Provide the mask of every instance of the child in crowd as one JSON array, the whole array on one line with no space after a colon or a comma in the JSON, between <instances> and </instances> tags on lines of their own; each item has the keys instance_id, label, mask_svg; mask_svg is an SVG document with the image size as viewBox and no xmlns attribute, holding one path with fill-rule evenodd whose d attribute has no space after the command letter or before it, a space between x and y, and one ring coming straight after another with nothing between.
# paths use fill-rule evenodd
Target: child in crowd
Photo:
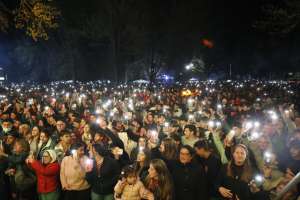
<instances>
[{"instance_id":1,"label":"child in crowd","mask_svg":"<svg viewBox=\"0 0 300 200\"><path fill-rule=\"evenodd\" d=\"M127 200L139 200L143 199L154 200L154 197L152 193L144 187L143 183L138 179L138 176L136 171L133 166L130 165L125 167L122 172L122 179L118 181L118 182L114 189L115 193L115 197L116 199Z\"/></svg>"}]
</instances>

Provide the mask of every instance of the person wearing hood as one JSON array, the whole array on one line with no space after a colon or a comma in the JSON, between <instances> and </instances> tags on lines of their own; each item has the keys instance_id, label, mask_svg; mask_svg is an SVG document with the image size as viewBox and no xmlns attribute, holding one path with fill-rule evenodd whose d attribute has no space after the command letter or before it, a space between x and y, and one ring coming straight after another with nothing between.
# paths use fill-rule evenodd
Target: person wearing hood
<instances>
[{"instance_id":1,"label":"person wearing hood","mask_svg":"<svg viewBox=\"0 0 300 200\"><path fill-rule=\"evenodd\" d=\"M52 150L45 150L43 153L41 161L35 160L32 155L26 160L29 167L31 167L35 173L37 177L37 187L39 198L41 200L47 200L49 199L54 200L58 200L60 195L59 186L59 177L60 167L57 161L56 151Z\"/></svg>"},{"instance_id":2,"label":"person wearing hood","mask_svg":"<svg viewBox=\"0 0 300 200\"><path fill-rule=\"evenodd\" d=\"M38 148L36 156L38 160L41 160L42 159L43 151L51 149L54 149L55 147L55 143L51 138L49 134L49 132L44 130L45 131L41 131L40 137L40 141L38 145Z\"/></svg>"}]
</instances>

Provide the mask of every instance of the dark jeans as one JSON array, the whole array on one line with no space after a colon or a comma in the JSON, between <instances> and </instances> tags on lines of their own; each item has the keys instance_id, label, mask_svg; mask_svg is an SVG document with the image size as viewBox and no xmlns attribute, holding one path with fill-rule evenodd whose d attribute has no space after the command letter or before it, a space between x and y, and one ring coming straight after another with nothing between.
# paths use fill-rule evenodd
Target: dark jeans
<instances>
[{"instance_id":1,"label":"dark jeans","mask_svg":"<svg viewBox=\"0 0 300 200\"><path fill-rule=\"evenodd\" d=\"M76 191L72 190L68 190L64 192L64 200L90 200L90 189L85 189L87 190Z\"/></svg>"}]
</instances>

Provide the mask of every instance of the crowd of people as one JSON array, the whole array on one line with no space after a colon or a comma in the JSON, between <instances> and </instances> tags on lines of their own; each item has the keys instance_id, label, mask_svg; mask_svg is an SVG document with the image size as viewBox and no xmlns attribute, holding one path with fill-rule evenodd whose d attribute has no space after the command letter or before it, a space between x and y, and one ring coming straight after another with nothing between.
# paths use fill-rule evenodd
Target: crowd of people
<instances>
[{"instance_id":1,"label":"crowd of people","mask_svg":"<svg viewBox=\"0 0 300 200\"><path fill-rule=\"evenodd\" d=\"M143 199L154 200L263 200L273 199L300 171L300 129L299 84L280 81L211 81L176 83L170 85L138 83L115 85L109 82L96 81L83 83L70 81L47 84L10 84L1 88L0 94L0 200L80 200L84 199L99 200L139 200ZM288 200L298 199L300 192L299 183L284 194L283 199Z\"/></svg>"}]
</instances>

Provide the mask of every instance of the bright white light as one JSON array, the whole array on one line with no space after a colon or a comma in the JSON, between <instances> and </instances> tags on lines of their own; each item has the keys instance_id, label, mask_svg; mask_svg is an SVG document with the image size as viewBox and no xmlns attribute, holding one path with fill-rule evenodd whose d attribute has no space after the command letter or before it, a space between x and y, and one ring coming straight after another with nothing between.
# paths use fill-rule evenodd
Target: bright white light
<instances>
[{"instance_id":1,"label":"bright white light","mask_svg":"<svg viewBox=\"0 0 300 200\"><path fill-rule=\"evenodd\" d=\"M214 127L214 121L209 121L208 124L209 127Z\"/></svg>"},{"instance_id":2,"label":"bright white light","mask_svg":"<svg viewBox=\"0 0 300 200\"><path fill-rule=\"evenodd\" d=\"M221 127L221 122L217 121L216 124L217 127Z\"/></svg>"},{"instance_id":3,"label":"bright white light","mask_svg":"<svg viewBox=\"0 0 300 200\"><path fill-rule=\"evenodd\" d=\"M217 107L217 109L222 109L222 105L220 104L218 104Z\"/></svg>"},{"instance_id":4,"label":"bright white light","mask_svg":"<svg viewBox=\"0 0 300 200\"><path fill-rule=\"evenodd\" d=\"M143 152L144 151L144 147L139 147L139 152Z\"/></svg>"},{"instance_id":5,"label":"bright white light","mask_svg":"<svg viewBox=\"0 0 300 200\"><path fill-rule=\"evenodd\" d=\"M159 136L158 135L157 131L153 130L150 131L151 136L155 138L155 137Z\"/></svg>"},{"instance_id":6,"label":"bright white light","mask_svg":"<svg viewBox=\"0 0 300 200\"><path fill-rule=\"evenodd\" d=\"M128 106L128 107L130 110L134 110L134 108L133 103L129 103Z\"/></svg>"},{"instance_id":7,"label":"bright white light","mask_svg":"<svg viewBox=\"0 0 300 200\"><path fill-rule=\"evenodd\" d=\"M231 130L228 134L228 136L227 136L230 141L235 135L235 130Z\"/></svg>"},{"instance_id":8,"label":"bright white light","mask_svg":"<svg viewBox=\"0 0 300 200\"><path fill-rule=\"evenodd\" d=\"M98 124L100 124L100 119L98 117L96 120L97 125Z\"/></svg>"},{"instance_id":9,"label":"bright white light","mask_svg":"<svg viewBox=\"0 0 300 200\"><path fill-rule=\"evenodd\" d=\"M187 70L191 70L194 66L194 65L195 64L191 63L185 66L186 71Z\"/></svg>"},{"instance_id":10,"label":"bright white light","mask_svg":"<svg viewBox=\"0 0 300 200\"><path fill-rule=\"evenodd\" d=\"M262 183L264 179L262 175L256 175L255 177L255 181L259 183Z\"/></svg>"},{"instance_id":11,"label":"bright white light","mask_svg":"<svg viewBox=\"0 0 300 200\"><path fill-rule=\"evenodd\" d=\"M269 151L266 151L264 154L265 159L268 161L271 159L272 155Z\"/></svg>"},{"instance_id":12,"label":"bright white light","mask_svg":"<svg viewBox=\"0 0 300 200\"><path fill-rule=\"evenodd\" d=\"M249 139L252 140L250 141L257 140L261 135L261 133L256 132L252 132Z\"/></svg>"},{"instance_id":13,"label":"bright white light","mask_svg":"<svg viewBox=\"0 0 300 200\"><path fill-rule=\"evenodd\" d=\"M254 127L256 128L260 127L260 123L256 121L254 123Z\"/></svg>"},{"instance_id":14,"label":"bright white light","mask_svg":"<svg viewBox=\"0 0 300 200\"><path fill-rule=\"evenodd\" d=\"M192 114L191 114L188 116L189 120L190 120L194 119L194 115Z\"/></svg>"},{"instance_id":15,"label":"bright white light","mask_svg":"<svg viewBox=\"0 0 300 200\"><path fill-rule=\"evenodd\" d=\"M169 127L169 123L167 122L165 122L164 125L165 127Z\"/></svg>"},{"instance_id":16,"label":"bright white light","mask_svg":"<svg viewBox=\"0 0 300 200\"><path fill-rule=\"evenodd\" d=\"M273 110L269 110L269 111L266 112L271 115L275 113Z\"/></svg>"},{"instance_id":17,"label":"bright white light","mask_svg":"<svg viewBox=\"0 0 300 200\"><path fill-rule=\"evenodd\" d=\"M275 113L271 115L271 119L273 120L277 120L278 118L277 113L276 115Z\"/></svg>"},{"instance_id":18,"label":"bright white light","mask_svg":"<svg viewBox=\"0 0 300 200\"><path fill-rule=\"evenodd\" d=\"M91 159L87 159L86 162L87 165L91 165L93 161Z\"/></svg>"},{"instance_id":19,"label":"bright white light","mask_svg":"<svg viewBox=\"0 0 300 200\"><path fill-rule=\"evenodd\" d=\"M247 129L251 129L253 127L253 123L251 121L247 121L249 122L246 122L245 128Z\"/></svg>"},{"instance_id":20,"label":"bright white light","mask_svg":"<svg viewBox=\"0 0 300 200\"><path fill-rule=\"evenodd\" d=\"M110 112L110 116L113 117L114 116L114 112L112 112L114 111Z\"/></svg>"},{"instance_id":21,"label":"bright white light","mask_svg":"<svg viewBox=\"0 0 300 200\"><path fill-rule=\"evenodd\" d=\"M129 117L126 113L124 116L125 120L128 120L129 118Z\"/></svg>"},{"instance_id":22,"label":"bright white light","mask_svg":"<svg viewBox=\"0 0 300 200\"><path fill-rule=\"evenodd\" d=\"M188 104L191 104L195 101L191 98L190 98L187 100Z\"/></svg>"},{"instance_id":23,"label":"bright white light","mask_svg":"<svg viewBox=\"0 0 300 200\"><path fill-rule=\"evenodd\" d=\"M74 155L76 154L76 150L74 149L70 151L72 152L71 153Z\"/></svg>"}]
</instances>

